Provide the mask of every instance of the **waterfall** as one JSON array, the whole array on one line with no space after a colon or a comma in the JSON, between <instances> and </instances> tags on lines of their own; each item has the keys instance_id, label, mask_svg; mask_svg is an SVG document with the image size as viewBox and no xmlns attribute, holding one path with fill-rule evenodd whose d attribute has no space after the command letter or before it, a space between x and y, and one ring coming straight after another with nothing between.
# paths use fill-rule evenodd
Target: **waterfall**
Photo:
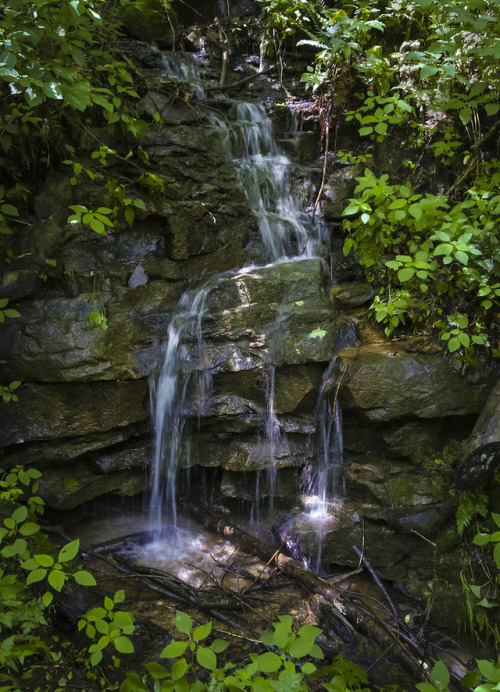
<instances>
[{"instance_id":1,"label":"waterfall","mask_svg":"<svg viewBox=\"0 0 500 692\"><path fill-rule=\"evenodd\" d=\"M210 373L202 367L200 362L204 352L204 345L201 325L206 309L206 301L211 285L205 285L198 289L184 294L180 300L168 328L167 340L164 347L162 365L158 375L152 378L150 387L154 434L154 455L151 474L149 508L149 518L151 527L157 531L165 521L177 525L176 482L179 455L182 451L183 434L189 411L188 392L197 399L199 415L207 399L210 387Z\"/></svg>"},{"instance_id":2,"label":"waterfall","mask_svg":"<svg viewBox=\"0 0 500 692\"><path fill-rule=\"evenodd\" d=\"M151 382L151 406L154 430L154 457L152 463L149 504L149 518L152 529L158 529L166 522L177 524L176 481L180 455L188 456L187 424L194 411L192 401L198 400L198 413L202 412L210 390L210 373L202 362L206 347L203 340L202 324L210 291L222 277L215 278L186 293L181 298L168 327L161 366ZM216 115L210 118L217 136L222 138L235 169L235 176L245 194L249 209L256 220L268 261L273 262L314 256L314 248L327 234L320 221L304 211L290 192L290 160L279 147L273 133L272 123L261 104L233 101L228 103L235 110L236 121L230 125ZM275 411L275 353L281 337L283 315L280 309L276 321L267 334L269 360L266 364L267 384L266 390L267 410L265 423L266 447L271 462L267 478L271 493L271 507L276 475L276 460L286 447L287 441ZM319 428L325 432L320 439L320 465L310 489L326 507L326 497L335 484L331 476L340 477L340 470L333 471L327 467L333 447L338 446L335 458L341 461L340 410L336 405L333 420L336 433L332 433L332 425L327 422L332 414L326 393L318 405ZM204 97L203 84L196 61L189 57L188 61L165 55L164 64L168 78L190 82L200 100ZM259 519L259 500L257 496L254 517ZM256 486L258 493L261 478L258 470Z\"/></svg>"},{"instance_id":3,"label":"waterfall","mask_svg":"<svg viewBox=\"0 0 500 692\"><path fill-rule=\"evenodd\" d=\"M336 372L338 368L338 357L335 356L324 373L316 407L316 415L317 425L315 451L317 455L314 467L306 469L305 479L306 493L306 503L310 514L319 518L328 516L328 499L341 499L345 490L343 471L343 447L341 407L337 397L340 377Z\"/></svg>"},{"instance_id":4,"label":"waterfall","mask_svg":"<svg viewBox=\"0 0 500 692\"><path fill-rule=\"evenodd\" d=\"M283 258L306 257L314 256L314 246L321 241L325 234L320 222L302 209L300 205L290 192L290 177L291 161L280 148L274 136L272 123L263 105L249 102L236 102L236 120L231 131L221 118L213 115L211 119L215 128L223 136L235 168L238 182L245 194L250 211L256 219L268 260L274 262Z\"/></svg>"}]
</instances>

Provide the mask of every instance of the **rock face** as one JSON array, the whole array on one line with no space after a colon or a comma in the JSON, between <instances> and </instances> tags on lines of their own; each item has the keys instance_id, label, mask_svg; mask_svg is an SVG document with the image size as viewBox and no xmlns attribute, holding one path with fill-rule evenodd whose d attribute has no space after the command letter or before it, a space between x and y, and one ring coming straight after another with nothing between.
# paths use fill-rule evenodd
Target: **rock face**
<instances>
[{"instance_id":1,"label":"rock face","mask_svg":"<svg viewBox=\"0 0 500 692\"><path fill-rule=\"evenodd\" d=\"M429 578L418 564L434 564L424 538L432 537L451 512L448 497L449 477L430 472L425 460L438 454L447 443L468 437L491 389L491 375L478 370L459 376L440 353L420 353L413 343L385 343L376 332L364 328L364 310L373 296L373 289L337 258L332 261L344 282L331 288L332 269L324 262L330 251L319 246L318 257L301 257L268 265L261 236L226 150L227 140L208 126L211 110L194 96L166 98L153 84L138 106L145 117L160 108L165 123L153 127L141 145L151 161L151 171L163 181L164 195L137 185L129 195L147 201L132 225L119 221L106 237L66 222L68 205L74 202L72 187L58 175L47 180L35 200L33 222L18 233L16 255L31 254L4 267L1 292L22 315L1 325L0 353L2 384L20 380L19 400L0 407L0 467L29 463L44 469L41 491L49 505L68 509L107 491L130 494L144 490L152 457L152 431L148 379L155 377L164 356L169 325L185 290L207 286L206 310L199 324L205 350L189 366L210 373L210 396L203 406L193 391L187 391L184 439L178 451L179 467L202 466L212 472L222 501L256 503L256 497L273 496L287 508L298 504L306 468L314 471L319 465L317 440L331 433L333 415L320 423L316 411L320 395L342 410L345 475L348 497L359 504L321 535L323 558L342 566L358 564L351 545L365 541L370 560L383 576ZM309 205L319 168L311 152L318 133L302 131L295 142L287 132L282 108L274 119L297 162L293 177L297 195ZM325 214L334 250L338 244L338 224L345 199L353 193L353 171L341 166L327 181ZM125 46L140 68L157 74L161 65L156 51L130 42ZM249 84L250 97L266 99L283 95L278 85L266 77ZM296 527L300 541L314 553L319 529L304 524ZM110 165L110 176L123 173L123 161ZM229 117L230 107L222 100L215 102ZM88 188L89 201L95 201L99 191ZM96 311L107 323L88 320ZM183 348L197 350L194 340ZM242 13L252 3L241 2Z\"/></svg>"}]
</instances>

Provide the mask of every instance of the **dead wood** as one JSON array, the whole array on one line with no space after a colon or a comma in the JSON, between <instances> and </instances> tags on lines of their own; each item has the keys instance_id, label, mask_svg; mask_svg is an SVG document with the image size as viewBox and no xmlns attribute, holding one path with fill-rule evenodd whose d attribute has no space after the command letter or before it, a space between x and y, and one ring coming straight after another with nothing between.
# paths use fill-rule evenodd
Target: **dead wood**
<instances>
[{"instance_id":1,"label":"dead wood","mask_svg":"<svg viewBox=\"0 0 500 692\"><path fill-rule=\"evenodd\" d=\"M190 506L191 513L208 529L240 545L247 553L254 554L267 562L272 560L279 571L302 587L310 594L314 595L326 604L336 623L335 629L345 644L350 646L360 633L379 643L383 649L392 649L399 661L417 677L430 682L430 676L424 668L419 647L415 644L413 652L408 646L409 642L399 635L399 630L403 627L397 622L393 630L390 615L388 620L364 602L362 597L351 600L348 595L313 572L304 568L301 563L277 550L276 548L235 526L228 524L226 518L218 516L205 508ZM415 640L412 636L411 646Z\"/></svg>"}]
</instances>

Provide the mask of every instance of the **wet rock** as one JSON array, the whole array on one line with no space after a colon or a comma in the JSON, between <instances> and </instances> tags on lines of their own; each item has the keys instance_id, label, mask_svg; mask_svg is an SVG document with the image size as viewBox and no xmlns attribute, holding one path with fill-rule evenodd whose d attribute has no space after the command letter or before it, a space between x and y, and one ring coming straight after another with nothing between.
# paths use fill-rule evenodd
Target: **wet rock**
<instances>
[{"instance_id":1,"label":"wet rock","mask_svg":"<svg viewBox=\"0 0 500 692\"><path fill-rule=\"evenodd\" d=\"M375 291L371 285L367 283L355 282L350 282L345 284L337 284L332 287L330 293L334 306L341 309L352 309L363 305L374 299Z\"/></svg>"},{"instance_id":2,"label":"wet rock","mask_svg":"<svg viewBox=\"0 0 500 692\"><path fill-rule=\"evenodd\" d=\"M296 496L299 481L298 474L296 469L281 469L274 479L264 472L240 472L224 471L221 479L220 490L225 497L255 502L271 495L275 498L287 498L290 500Z\"/></svg>"},{"instance_id":3,"label":"wet rock","mask_svg":"<svg viewBox=\"0 0 500 692\"><path fill-rule=\"evenodd\" d=\"M19 270L6 273L3 277L2 285L0 290L3 298L7 298L11 301L17 300L33 296L39 292L42 283L37 273L31 270Z\"/></svg>"},{"instance_id":4,"label":"wet rock","mask_svg":"<svg viewBox=\"0 0 500 692\"><path fill-rule=\"evenodd\" d=\"M142 438L146 440L148 433L150 436L150 426L149 419L145 421L106 431L68 438L59 438L54 440L17 444L0 449L0 465L4 467L19 464L25 465L34 464L41 466L51 462L66 462L92 452L115 446L132 438Z\"/></svg>"},{"instance_id":5,"label":"wet rock","mask_svg":"<svg viewBox=\"0 0 500 692\"><path fill-rule=\"evenodd\" d=\"M5 371L12 380L48 382L67 381L80 381L140 378L150 374L151 368L151 355L157 356L166 335L169 315L183 288L171 283L152 282L145 286L118 290L114 295L103 293L97 307L106 313L108 329L104 330L89 321L89 315L96 308L95 295L81 295L76 298L59 298L43 301L33 301L21 307L22 316L16 320L16 324L7 324L3 330L3 338L0 344L0 356L5 364Z\"/></svg>"},{"instance_id":6,"label":"wet rock","mask_svg":"<svg viewBox=\"0 0 500 692\"><path fill-rule=\"evenodd\" d=\"M146 95L138 102L137 107L139 114L152 116L155 113L159 113L161 116L165 125L176 125L199 124L201 120L205 117L205 114L197 109L194 105L186 103L185 101L170 94L163 94L155 90L150 89Z\"/></svg>"},{"instance_id":7,"label":"wet rock","mask_svg":"<svg viewBox=\"0 0 500 692\"><path fill-rule=\"evenodd\" d=\"M329 175L323 190L323 194L326 201L322 205L323 214L326 221L333 221L342 218L342 214L346 206L347 201L353 194L356 183L354 177L356 174L355 167L350 166L346 166Z\"/></svg>"},{"instance_id":8,"label":"wet rock","mask_svg":"<svg viewBox=\"0 0 500 692\"><path fill-rule=\"evenodd\" d=\"M148 278L142 266L138 265L134 270L128 281L128 286L131 288L136 288L139 286L145 286L148 282Z\"/></svg>"},{"instance_id":9,"label":"wet rock","mask_svg":"<svg viewBox=\"0 0 500 692\"><path fill-rule=\"evenodd\" d=\"M82 465L74 465L64 473L59 467L52 469L45 469L39 485L39 494L44 500L47 506L55 509L66 510L79 506L83 503L109 493L114 493L125 496L131 496L143 491L146 487L147 483L145 475L142 471L129 471L126 475L121 471L105 474L94 473L88 467Z\"/></svg>"},{"instance_id":10,"label":"wet rock","mask_svg":"<svg viewBox=\"0 0 500 692\"><path fill-rule=\"evenodd\" d=\"M449 486L449 479L446 475L432 474L427 470L416 469L410 465L383 460L378 463L352 463L346 468L345 473L348 489L351 496L359 496L366 500L370 497L381 504L399 507L429 505L438 503L448 498Z\"/></svg>"},{"instance_id":11,"label":"wet rock","mask_svg":"<svg viewBox=\"0 0 500 692\"><path fill-rule=\"evenodd\" d=\"M382 422L405 416L424 419L474 415L480 411L486 399L490 385L486 373L479 371L462 376L453 370L445 357L423 354L408 354L401 345L392 344L370 345L350 354L346 351L341 354L348 362L348 376L343 380L341 389L343 410L359 410L367 420Z\"/></svg>"},{"instance_id":12,"label":"wet rock","mask_svg":"<svg viewBox=\"0 0 500 692\"><path fill-rule=\"evenodd\" d=\"M392 528L401 533L406 533L417 532L426 537L430 537L436 534L437 531L442 528L446 521L453 513L453 507L449 504L441 503L432 506L414 507L403 512L395 511L389 519L389 524Z\"/></svg>"},{"instance_id":13,"label":"wet rock","mask_svg":"<svg viewBox=\"0 0 500 692\"><path fill-rule=\"evenodd\" d=\"M19 389L19 400L1 408L0 446L14 445L27 442L76 437L125 427L148 418L148 404L149 394L146 380L137 380L129 382L95 382L64 384L23 384Z\"/></svg>"},{"instance_id":14,"label":"wet rock","mask_svg":"<svg viewBox=\"0 0 500 692\"><path fill-rule=\"evenodd\" d=\"M94 463L97 471L107 474L117 471L128 471L132 469L145 469L149 464L153 453L151 446L143 443L139 446L134 447L130 447L98 456L94 454Z\"/></svg>"}]
</instances>

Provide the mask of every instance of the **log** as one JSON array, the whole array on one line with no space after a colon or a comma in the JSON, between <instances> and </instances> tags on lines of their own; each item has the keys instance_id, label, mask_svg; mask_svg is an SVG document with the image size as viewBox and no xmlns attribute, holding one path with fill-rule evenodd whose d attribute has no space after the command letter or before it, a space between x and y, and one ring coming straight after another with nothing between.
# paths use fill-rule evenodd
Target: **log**
<instances>
[{"instance_id":1,"label":"log","mask_svg":"<svg viewBox=\"0 0 500 692\"><path fill-rule=\"evenodd\" d=\"M334 585L329 583L313 572L306 569L295 559L285 555L278 549L235 526L228 524L225 517L218 516L207 508L190 505L189 509L195 518L208 529L240 545L246 552L256 555L266 562L273 561L278 570L301 586L310 594L314 594L328 609L335 619L337 632L346 645L351 645L361 633L381 645L384 651L392 648L400 663L408 669L419 679L431 682L430 675L422 665L421 652L417 647L415 652L411 651L408 644L399 634L398 630L403 628L403 623L396 623L396 630L368 605L363 604L361 596L356 602Z\"/></svg>"}]
</instances>

